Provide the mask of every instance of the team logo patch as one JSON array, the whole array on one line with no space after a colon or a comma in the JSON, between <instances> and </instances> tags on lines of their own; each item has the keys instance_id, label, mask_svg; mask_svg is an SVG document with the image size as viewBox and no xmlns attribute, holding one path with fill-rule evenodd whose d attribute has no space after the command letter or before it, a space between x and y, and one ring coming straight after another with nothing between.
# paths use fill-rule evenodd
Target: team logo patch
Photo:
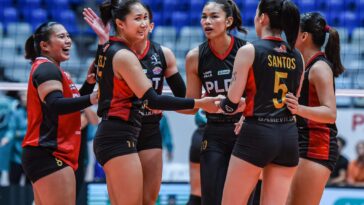
<instances>
[{"instance_id":1,"label":"team logo patch","mask_svg":"<svg viewBox=\"0 0 364 205\"><path fill-rule=\"evenodd\" d=\"M281 45L278 49L278 47L274 48L274 50L280 53L287 53L287 49L285 45Z\"/></svg>"},{"instance_id":2,"label":"team logo patch","mask_svg":"<svg viewBox=\"0 0 364 205\"><path fill-rule=\"evenodd\" d=\"M224 75L228 75L232 72L228 69L226 70L222 70L218 71L218 74L219 76Z\"/></svg>"},{"instance_id":3,"label":"team logo patch","mask_svg":"<svg viewBox=\"0 0 364 205\"><path fill-rule=\"evenodd\" d=\"M225 108L227 112L231 113L235 110L234 109L227 105L225 105Z\"/></svg>"},{"instance_id":4,"label":"team logo patch","mask_svg":"<svg viewBox=\"0 0 364 205\"><path fill-rule=\"evenodd\" d=\"M153 74L158 75L161 73L163 69L159 67L155 67L152 71L153 71Z\"/></svg>"}]
</instances>

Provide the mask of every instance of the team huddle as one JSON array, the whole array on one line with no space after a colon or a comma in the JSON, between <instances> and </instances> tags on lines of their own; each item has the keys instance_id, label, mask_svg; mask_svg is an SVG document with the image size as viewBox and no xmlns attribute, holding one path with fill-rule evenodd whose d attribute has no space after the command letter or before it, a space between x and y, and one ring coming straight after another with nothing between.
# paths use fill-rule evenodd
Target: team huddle
<instances>
[{"instance_id":1,"label":"team huddle","mask_svg":"<svg viewBox=\"0 0 364 205\"><path fill-rule=\"evenodd\" d=\"M78 155L80 147L80 111L94 104L98 105L97 115L101 118L94 141L94 154L105 171L108 193L112 205L151 205L156 203L162 179L162 139L159 126L163 110L171 110L184 114L194 114L199 110L203 110L207 119L200 143L201 150L197 157L200 181L200 187L191 191L189 205L231 205L252 204L257 183L261 181L260 204L265 205L312 205L319 204L326 183L334 167L338 157L335 90L334 79L344 71L340 58L339 36L336 30L328 26L323 16L315 12L300 14L299 9L291 0L260 0L256 10L254 25L259 40L248 42L231 34L235 30L246 33L238 7L233 0L210 0L206 2L201 13L201 26L206 38L199 46L190 50L186 56L186 85L178 70L175 56L171 49L150 40L148 36L154 28L153 13L149 7L138 0L111 0L100 5L100 17L90 8L84 9L83 15L86 22L98 36L99 44L94 62L90 65L84 85L78 90L67 73L61 67L61 63L69 59L72 41L65 27L57 22L47 22L39 26L25 44L26 56L32 63L28 87L28 130L23 142L22 166L33 187L35 204L76 204L76 185L74 172L78 166ZM164 79L170 87L174 96L162 95ZM283 32L287 39L282 39Z\"/></svg>"}]
</instances>

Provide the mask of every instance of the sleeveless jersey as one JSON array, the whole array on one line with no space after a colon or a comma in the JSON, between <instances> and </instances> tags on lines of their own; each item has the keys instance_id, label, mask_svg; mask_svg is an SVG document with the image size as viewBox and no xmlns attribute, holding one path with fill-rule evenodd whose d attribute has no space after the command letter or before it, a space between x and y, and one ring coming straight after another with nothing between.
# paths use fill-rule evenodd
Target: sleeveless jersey
<instances>
[{"instance_id":1,"label":"sleeveless jersey","mask_svg":"<svg viewBox=\"0 0 364 205\"><path fill-rule=\"evenodd\" d=\"M246 41L240 39L233 36L231 36L231 41L228 50L223 54L219 54L212 49L208 41L205 42L199 46L199 55L198 74L204 88L207 96L215 96L222 95L226 96L228 91L232 75L234 61L238 49L246 44ZM235 122L239 120L241 116L241 112L235 115L230 115L216 114L206 113L207 121L222 122Z\"/></svg>"},{"instance_id":2,"label":"sleeveless jersey","mask_svg":"<svg viewBox=\"0 0 364 205\"><path fill-rule=\"evenodd\" d=\"M38 57L33 63L30 74L27 97L28 123L27 132L22 145L23 147L30 146L36 146L48 148L56 158L59 158L75 170L78 168L78 155L79 155L81 131L80 132L81 122L80 111L62 115L56 115L49 111L45 104L39 99L38 92L33 82L33 74L40 64L52 61L42 57ZM63 94L65 98L70 98L79 97L79 93L75 85L70 78L70 76L59 67L58 67L62 75L62 80Z\"/></svg>"},{"instance_id":3,"label":"sleeveless jersey","mask_svg":"<svg viewBox=\"0 0 364 205\"><path fill-rule=\"evenodd\" d=\"M147 46L142 55L137 56L142 66L143 70L147 77L151 80L153 88L156 90L157 94L162 95L164 77L165 71L167 68L167 66L164 54L160 44L151 41L147 41ZM161 114L156 115L152 113L152 111L148 109L142 109L141 114L143 115L142 120L143 123L155 123L159 122L161 118Z\"/></svg>"},{"instance_id":4,"label":"sleeveless jersey","mask_svg":"<svg viewBox=\"0 0 364 205\"><path fill-rule=\"evenodd\" d=\"M307 154L310 157L321 159L327 159L329 155L330 147L330 137L335 137L337 134L337 129L336 124L329 124L321 123L310 120L297 116L297 125L300 133L307 134L309 142ZM304 79L301 91L301 96L299 99L300 104L312 107L321 106L314 85L310 84L309 77L309 73L312 67L315 63L319 61L323 61L327 63L331 68L332 64L326 58L324 52L319 52L312 57L309 61L306 66ZM331 85L335 88L335 84Z\"/></svg>"},{"instance_id":5,"label":"sleeveless jersey","mask_svg":"<svg viewBox=\"0 0 364 205\"><path fill-rule=\"evenodd\" d=\"M285 96L289 91L295 95L300 85L301 76L303 71L303 63L301 55L296 49L291 52L288 48L288 44L280 38L274 37L268 37L255 41L252 43L255 49L255 58L252 66L249 70L245 91L246 97L246 107L244 111L244 116L249 117L288 117L292 116L285 104Z\"/></svg>"},{"instance_id":6,"label":"sleeveless jersey","mask_svg":"<svg viewBox=\"0 0 364 205\"><path fill-rule=\"evenodd\" d=\"M114 37L110 37L110 41L103 45L102 50L97 57L98 60L97 65L97 79L99 87L99 96L98 109L97 114L104 119L115 118L130 122L136 125L140 126L140 120L141 116L139 112L141 106L141 102L137 98L124 79L120 79L115 76L113 69L112 61L114 56L119 50L124 49L130 50L125 44L118 39Z\"/></svg>"}]
</instances>

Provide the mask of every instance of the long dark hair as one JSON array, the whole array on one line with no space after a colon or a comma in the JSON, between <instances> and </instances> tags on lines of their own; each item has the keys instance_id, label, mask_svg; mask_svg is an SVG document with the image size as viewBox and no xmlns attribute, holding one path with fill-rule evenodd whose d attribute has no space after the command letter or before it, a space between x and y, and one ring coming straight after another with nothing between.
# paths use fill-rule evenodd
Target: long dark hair
<instances>
[{"instance_id":1,"label":"long dark hair","mask_svg":"<svg viewBox=\"0 0 364 205\"><path fill-rule=\"evenodd\" d=\"M151 24L153 21L153 13L150 6L144 3L142 3L143 7L147 10L148 14L148 16Z\"/></svg>"},{"instance_id":2,"label":"long dark hair","mask_svg":"<svg viewBox=\"0 0 364 205\"><path fill-rule=\"evenodd\" d=\"M53 31L53 27L54 25L58 25L60 23L54 22L46 22L42 24L41 24L30 37L26 40L25 47L25 59L29 59L33 62L37 57L41 56L41 51L40 42L43 41L49 41L51 35Z\"/></svg>"},{"instance_id":3,"label":"long dark hair","mask_svg":"<svg viewBox=\"0 0 364 205\"><path fill-rule=\"evenodd\" d=\"M296 5L292 1L288 0L261 0L258 7L259 13L259 17L263 13L267 14L270 20L270 28L279 30L284 32L291 50L295 49L295 44L298 34L299 30L300 14L298 9Z\"/></svg>"},{"instance_id":4,"label":"long dark hair","mask_svg":"<svg viewBox=\"0 0 364 205\"><path fill-rule=\"evenodd\" d=\"M226 17L233 17L233 22L231 26L226 29L229 31L229 32L235 29L236 29L240 32L246 34L247 32L247 31L242 25L242 19L239 8L238 7L235 2L236 1L230 0L210 0L204 5L206 5L210 3L214 3L218 4L222 6L222 10L226 13Z\"/></svg>"},{"instance_id":5,"label":"long dark hair","mask_svg":"<svg viewBox=\"0 0 364 205\"><path fill-rule=\"evenodd\" d=\"M138 3L142 3L138 0L112 0L110 1L106 1L101 4L99 8L100 8L100 15L102 20L105 25L111 20L115 30L117 32L115 20L118 19L124 21L126 16L131 12L131 7L136 4Z\"/></svg>"},{"instance_id":6,"label":"long dark hair","mask_svg":"<svg viewBox=\"0 0 364 205\"><path fill-rule=\"evenodd\" d=\"M302 15L300 23L300 27L302 32L307 32L311 34L314 45L321 49L325 42L327 32L329 35L327 43L325 47L325 53L327 58L332 64L332 70L335 77L337 77L346 70L345 69L341 62L340 53L340 40L338 32L333 28L328 26L324 18L320 13L314 12L310 12Z\"/></svg>"}]
</instances>

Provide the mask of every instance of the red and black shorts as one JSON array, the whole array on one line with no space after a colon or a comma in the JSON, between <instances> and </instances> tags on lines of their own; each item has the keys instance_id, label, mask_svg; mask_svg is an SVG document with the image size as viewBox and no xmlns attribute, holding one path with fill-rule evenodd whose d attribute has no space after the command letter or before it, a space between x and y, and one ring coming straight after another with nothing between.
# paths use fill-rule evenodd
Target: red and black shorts
<instances>
[{"instance_id":1,"label":"red and black shorts","mask_svg":"<svg viewBox=\"0 0 364 205\"><path fill-rule=\"evenodd\" d=\"M233 155L256 166L263 168L270 163L288 167L293 167L298 165L299 158L298 143L298 130L292 117L284 118L251 118L247 117L244 122L238 139L233 150Z\"/></svg>"},{"instance_id":2,"label":"red and black shorts","mask_svg":"<svg viewBox=\"0 0 364 205\"><path fill-rule=\"evenodd\" d=\"M162 137L160 129L160 123L158 122L154 122L156 123L142 123L141 131L140 132L137 143L137 152L149 149L162 149Z\"/></svg>"},{"instance_id":3,"label":"red and black shorts","mask_svg":"<svg viewBox=\"0 0 364 205\"><path fill-rule=\"evenodd\" d=\"M337 131L331 129L329 133L325 133L311 134L316 131L299 131L299 147L300 157L308 160L313 161L326 167L332 172L336 165L339 155L337 140L336 135L337 135ZM313 140L313 136L319 136L314 139ZM317 132L321 132L318 129Z\"/></svg>"},{"instance_id":4,"label":"red and black shorts","mask_svg":"<svg viewBox=\"0 0 364 205\"><path fill-rule=\"evenodd\" d=\"M34 183L41 178L51 174L64 168L68 166L66 163L52 155L52 150L42 147L34 147L28 146L23 148L22 155L22 165L25 173L32 183Z\"/></svg>"},{"instance_id":5,"label":"red and black shorts","mask_svg":"<svg viewBox=\"0 0 364 205\"><path fill-rule=\"evenodd\" d=\"M94 142L94 152L97 160L102 166L111 159L116 157L134 153L137 153L137 138L140 131L140 127L128 122L118 119L110 118L106 120L102 120L98 127L95 137Z\"/></svg>"}]
</instances>

